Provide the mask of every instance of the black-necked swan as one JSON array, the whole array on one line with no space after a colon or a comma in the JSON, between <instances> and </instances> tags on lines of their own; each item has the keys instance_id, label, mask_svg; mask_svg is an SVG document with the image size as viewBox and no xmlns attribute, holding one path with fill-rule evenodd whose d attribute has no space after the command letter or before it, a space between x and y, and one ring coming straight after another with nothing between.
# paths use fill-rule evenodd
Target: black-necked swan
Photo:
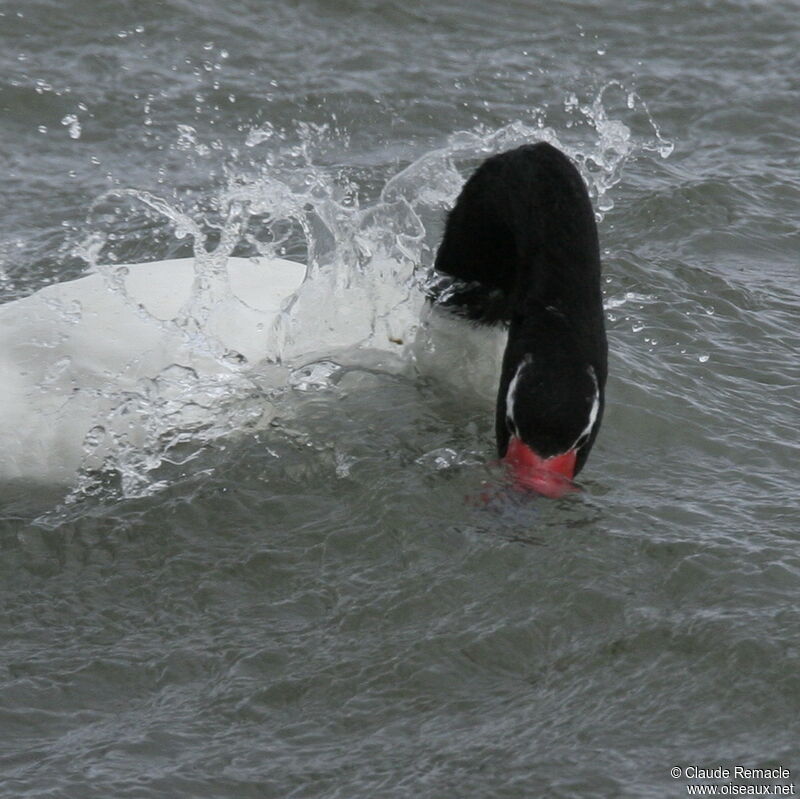
<instances>
[{"instance_id":1,"label":"black-necked swan","mask_svg":"<svg viewBox=\"0 0 800 799\"><path fill-rule=\"evenodd\" d=\"M335 343L322 318L333 290L322 280L305 281L306 266L286 260L226 258L214 266L219 283L208 297L199 289L209 283L201 262L190 259L119 265L79 279L49 286L30 296L0 306L0 482L18 479L70 484L79 468L98 468L118 451L157 446L164 425L176 430L209 423L228 380L239 380L242 372L224 356L233 352L246 366L270 360L276 387L286 384L288 372L278 362L280 323L288 302L309 308L294 355L315 357ZM512 467L519 483L551 497L569 491L594 442L602 416L607 366L597 233L588 193L576 168L556 148L541 142L491 157L469 178L449 216L434 268L451 283L440 290L434 309L455 331L456 346L438 347L450 379L478 384L477 373L499 374L496 427L498 452ZM359 333L353 311L369 309L372 293L351 296L333 349L357 346L374 326L366 315ZM425 298L418 291L413 302L400 302L405 342L419 366L425 359L425 347L407 337L418 325ZM398 352L398 336L372 334L368 346ZM499 338L485 326L509 327L502 367L498 370ZM478 349L471 329L480 324ZM265 398L264 421L272 413Z\"/></svg>"},{"instance_id":2,"label":"black-necked swan","mask_svg":"<svg viewBox=\"0 0 800 799\"><path fill-rule=\"evenodd\" d=\"M572 488L571 480L582 469L595 440L603 415L607 354L597 227L587 189L577 169L564 154L546 142L525 146L488 158L466 182L448 218L434 268L453 280L449 285L439 287L440 303L480 325L508 325L508 338L503 359L496 406L496 435L498 454L510 464L519 483L548 496L559 496Z\"/></svg>"}]
</instances>

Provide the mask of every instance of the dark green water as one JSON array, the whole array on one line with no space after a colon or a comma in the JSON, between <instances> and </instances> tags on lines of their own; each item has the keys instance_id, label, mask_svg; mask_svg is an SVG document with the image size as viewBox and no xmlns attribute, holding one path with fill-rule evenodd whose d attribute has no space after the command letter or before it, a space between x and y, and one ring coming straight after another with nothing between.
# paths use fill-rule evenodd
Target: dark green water
<instances>
[{"instance_id":1,"label":"dark green water","mask_svg":"<svg viewBox=\"0 0 800 799\"><path fill-rule=\"evenodd\" d=\"M325 268L342 277L323 304L312 291L293 321L290 366L348 329L337 309L401 308L409 289L381 276L362 294L348 284L377 251L429 267L445 210L466 175L487 153L546 135L582 161L601 219L611 359L607 415L578 494L555 502L505 493L493 459L493 409L478 394L418 372L412 357L335 370L309 382L298 371L277 398L277 417L265 430L238 423L254 398L234 393L220 411L220 434L185 443L194 458L183 464L119 458L117 473L84 476L73 489L29 481L3 487L0 504L0 795L12 797L251 797L365 799L375 797L679 797L691 780L670 777L670 767L787 767L793 784L800 772L800 586L798 460L800 139L797 5L789 2L405 4L370 2L31 2L0 4L0 296L8 302L82 273L81 252L130 263L193 253L173 222L182 211L216 239L231 227L224 192L240 186L253 215L238 247L246 255L269 228L289 257L321 264L316 286L324 299ZM96 199L112 188L149 192L166 202L160 213L134 199ZM474 500L488 485L496 495L488 504Z\"/></svg>"}]
</instances>

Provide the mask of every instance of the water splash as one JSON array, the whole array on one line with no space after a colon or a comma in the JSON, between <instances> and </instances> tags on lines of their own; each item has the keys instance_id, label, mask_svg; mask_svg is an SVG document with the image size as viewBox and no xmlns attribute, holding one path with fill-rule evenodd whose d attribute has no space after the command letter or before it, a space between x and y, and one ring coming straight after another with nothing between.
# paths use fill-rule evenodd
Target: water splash
<instances>
[{"instance_id":1,"label":"water splash","mask_svg":"<svg viewBox=\"0 0 800 799\"><path fill-rule=\"evenodd\" d=\"M173 320L156 319L131 299L137 313L150 323L175 332L225 366L215 378L201 376L177 364L140 382L135 390L109 395L104 418L96 419L84 442L84 468L64 507L98 492L98 469L118 473L120 497L141 496L160 489L162 466L195 459L211 441L259 424L265 404L279 401L287 390L313 391L328 386L339 368L356 351L378 350L410 366L443 210L451 207L468 172L488 155L535 141L546 141L565 151L577 164L588 185L600 218L613 207L612 194L628 161L637 153L655 152L664 159L673 151L639 96L615 81L585 99L569 93L560 107L585 122L580 128L550 125L550 108L532 109L530 122L515 121L495 129L484 127L453 133L441 147L419 155L386 180L375 198L364 200L358 170L328 165L324 153L335 133L327 126L299 125L294 138L266 122L244 134L250 160L243 169L234 157L222 184L208 199L204 212L138 189L117 189L99 198L94 207L115 203L139 207L172 226L175 238L191 241L195 258L192 294ZM301 258L308 264L306 280L265 335L274 338L273 365L286 368L267 377L259 366L238 361L208 332L207 322L215 307L232 297L225 263L233 254ZM125 275L114 262L110 238L94 230L76 250L105 280L109 289L126 297ZM180 126L177 146L203 155L207 150L192 127ZM652 135L635 135L624 115L644 111ZM612 88L625 94L625 110L611 113L605 96ZM135 421L133 435L112 423L122 417ZM61 363L54 375L69 366Z\"/></svg>"}]
</instances>

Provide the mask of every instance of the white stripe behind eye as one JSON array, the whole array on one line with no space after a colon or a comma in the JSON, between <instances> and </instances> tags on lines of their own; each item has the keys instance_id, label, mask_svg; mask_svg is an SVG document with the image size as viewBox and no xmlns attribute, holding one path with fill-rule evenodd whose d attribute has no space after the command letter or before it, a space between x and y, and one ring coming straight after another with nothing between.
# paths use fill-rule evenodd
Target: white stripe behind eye
<instances>
[{"instance_id":1,"label":"white stripe behind eye","mask_svg":"<svg viewBox=\"0 0 800 799\"><path fill-rule=\"evenodd\" d=\"M525 354L522 361L518 367L516 372L509 385L506 398L506 419L510 422L516 432L517 427L513 414L513 412L516 387L522 371L524 367L530 364L533 357L529 354Z\"/></svg>"},{"instance_id":2,"label":"white stripe behind eye","mask_svg":"<svg viewBox=\"0 0 800 799\"><path fill-rule=\"evenodd\" d=\"M599 387L595 372L592 366L588 366L588 372L594 384L594 395L587 425L577 438L570 450L575 449L583 439L589 437L596 421L599 411L599 402L600 396Z\"/></svg>"}]
</instances>

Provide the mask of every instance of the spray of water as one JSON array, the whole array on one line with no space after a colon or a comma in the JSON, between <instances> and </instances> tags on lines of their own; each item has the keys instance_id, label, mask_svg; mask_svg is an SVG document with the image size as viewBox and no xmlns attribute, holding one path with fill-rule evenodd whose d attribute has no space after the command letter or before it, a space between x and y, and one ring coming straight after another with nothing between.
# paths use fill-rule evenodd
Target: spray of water
<instances>
[{"instance_id":1,"label":"spray of water","mask_svg":"<svg viewBox=\"0 0 800 799\"><path fill-rule=\"evenodd\" d=\"M117 203L142 208L173 226L175 238L191 238L194 254L194 283L190 297L173 320L157 319L125 293L125 274L108 259L107 238L92 231L75 251L105 278L109 290L121 294L147 322L183 336L190 345L225 364L218 377L210 380L176 364L139 382L137 390L114 394L107 386L104 405L84 441L86 465L61 510L106 487L109 481L98 478L97 455L102 452L103 471L116 471L120 496L140 496L162 488L161 467L191 460L210 442L257 424L261 405L297 390L325 389L332 374L355 353L376 350L389 354L400 365L412 366L415 339L443 212L454 202L467 173L488 155L535 141L548 141L574 158L588 184L600 219L613 207L612 190L620 181L625 164L634 154L654 152L665 159L672 150L639 96L612 82L587 100L570 93L562 104L568 116L582 124L558 129L548 124L549 110L535 108L530 122L515 121L496 129L479 128L452 134L442 146L418 156L386 181L376 198L364 201L357 177L327 165L318 155L332 135L329 128L300 125L292 144L267 123L248 132L244 145L261 158L242 170L232 165L208 204L214 215L192 214L163 198L135 189L118 190L99 199L97 204ZM307 263L306 280L263 336L269 337L267 364L242 363L210 334L206 322L216 306L232 299L225 262L233 254L275 257L299 254ZM644 112L651 128L648 136L634 136L623 112L607 111L607 92L622 92L629 113ZM118 416L136 420L136 435L120 433L112 422ZM180 132L182 147L204 147L184 130ZM265 379L265 366L276 369Z\"/></svg>"}]
</instances>

